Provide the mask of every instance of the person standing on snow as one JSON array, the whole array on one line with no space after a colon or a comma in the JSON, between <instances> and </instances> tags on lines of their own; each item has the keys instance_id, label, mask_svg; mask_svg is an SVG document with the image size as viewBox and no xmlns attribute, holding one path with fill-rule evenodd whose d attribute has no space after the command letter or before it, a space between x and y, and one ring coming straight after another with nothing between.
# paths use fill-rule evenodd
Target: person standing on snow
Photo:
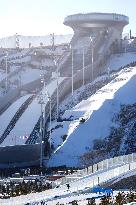
<instances>
[{"instance_id":1,"label":"person standing on snow","mask_svg":"<svg viewBox=\"0 0 136 205\"><path fill-rule=\"evenodd\" d=\"M69 191L70 188L70 185L68 184L66 184Z\"/></svg>"}]
</instances>

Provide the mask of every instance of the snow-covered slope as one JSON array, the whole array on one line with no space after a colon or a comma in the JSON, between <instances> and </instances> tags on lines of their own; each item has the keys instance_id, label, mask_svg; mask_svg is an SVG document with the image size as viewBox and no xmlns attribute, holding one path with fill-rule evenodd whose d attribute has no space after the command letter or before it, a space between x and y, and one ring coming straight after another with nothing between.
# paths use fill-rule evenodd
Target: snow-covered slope
<instances>
[{"instance_id":1,"label":"snow-covered slope","mask_svg":"<svg viewBox=\"0 0 136 205\"><path fill-rule=\"evenodd\" d=\"M105 69L105 70L109 69L110 71L117 70L122 67L123 67L132 62L136 61L136 53L134 52L130 53L132 52L127 52L129 53L125 53L115 54L111 56L106 64Z\"/></svg>"},{"instance_id":2,"label":"snow-covered slope","mask_svg":"<svg viewBox=\"0 0 136 205\"><path fill-rule=\"evenodd\" d=\"M60 186L53 189L51 189L38 193L32 193L15 197L8 199L0 199L0 203L3 205L5 204L8 205L13 205L17 204L20 205L24 205L28 204L31 205L35 205L39 203L42 201L49 205L64 204L72 204L72 201L76 200L78 201L78 205L86 205L88 200L88 199L93 197L99 199L96 199L96 203L99 204L100 201L99 201L101 197L105 195L105 193L93 193L91 190L91 189L93 182L97 180L98 183L98 174L96 171L96 173L84 176L77 180L70 183L70 188L68 191L66 184ZM128 177L128 175L132 175L131 176L136 174L136 169L131 170L133 171L129 171L127 172L123 175L125 178L125 176ZM113 196L117 195L117 191L113 191ZM122 176L120 173L119 176L115 177L114 179L121 177L123 177ZM107 180L105 176L107 175L103 176L103 179ZM103 174L104 175L107 171L104 171ZM97 186L97 183L94 185Z\"/></svg>"},{"instance_id":3,"label":"snow-covered slope","mask_svg":"<svg viewBox=\"0 0 136 205\"><path fill-rule=\"evenodd\" d=\"M136 102L136 94L135 90L136 84L136 67L129 67L131 68L126 68L120 71L118 76L108 84L98 91L93 95L86 100L81 101L78 105L71 109L66 111L62 117L63 121L52 126L60 127L53 132L52 133L52 141L56 144L60 145L55 151L49 161L49 166L57 166L61 165L74 166L78 166L80 157L82 155L92 148L93 144L93 140L98 139L102 139L109 135L110 129L114 123L112 120L115 114L119 112L121 104L132 104ZM84 118L86 122L81 123L81 118Z\"/></svg>"},{"instance_id":4,"label":"snow-covered slope","mask_svg":"<svg viewBox=\"0 0 136 205\"><path fill-rule=\"evenodd\" d=\"M4 146L11 145L15 145L15 140L12 140L12 138L16 139L16 144L25 144L25 142L27 139L26 137L24 140L24 136L29 136L31 133L35 125L38 121L41 114L41 107L39 103L37 98L36 97L28 107L26 110L19 119L15 125L15 126L11 131L4 141L1 145ZM46 105L48 101L48 99L46 95L46 90L48 90L50 96L51 95L52 95L56 89L57 83L57 79L53 80L48 84L46 88L42 88L44 89L41 91L44 98L44 105ZM59 81L59 85L64 79L66 78L60 78ZM8 110L7 113L9 114ZM8 116L6 115L5 115L3 116Z\"/></svg>"},{"instance_id":5,"label":"snow-covered slope","mask_svg":"<svg viewBox=\"0 0 136 205\"><path fill-rule=\"evenodd\" d=\"M43 72L39 69L32 69L28 66L29 67L25 67L25 69L21 70L20 68L20 72L19 72L10 79L11 82L13 82L17 79L20 79L21 83L20 81L21 85L24 85L31 82L36 80L39 79L41 74L43 74ZM44 74L46 74L46 71L44 71ZM31 79L30 77L31 75Z\"/></svg>"},{"instance_id":6,"label":"snow-covered slope","mask_svg":"<svg viewBox=\"0 0 136 205\"><path fill-rule=\"evenodd\" d=\"M130 177L136 176L136 169L134 170L133 170L120 176L119 176L115 179L113 179L115 180L111 183L114 184L122 180L122 179L126 179Z\"/></svg>"}]
</instances>

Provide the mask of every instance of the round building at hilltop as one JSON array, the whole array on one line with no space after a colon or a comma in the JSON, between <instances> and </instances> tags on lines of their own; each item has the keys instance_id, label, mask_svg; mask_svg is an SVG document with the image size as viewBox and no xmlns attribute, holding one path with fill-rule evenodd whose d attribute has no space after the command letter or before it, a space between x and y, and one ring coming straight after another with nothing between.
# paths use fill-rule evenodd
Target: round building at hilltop
<instances>
[{"instance_id":1,"label":"round building at hilltop","mask_svg":"<svg viewBox=\"0 0 136 205\"><path fill-rule=\"evenodd\" d=\"M83 14L79 13L79 14L70 15L65 18L64 21L64 25L71 27L74 31L74 35L71 42L71 45L75 48L79 49L84 46L84 47L88 47L90 45L89 42L89 38L91 37L95 38L96 41L100 41L99 45L98 47L98 42L97 44L97 48L104 42L106 43L108 48L110 44L114 44L114 48L115 46L119 48L121 47L121 43L123 28L129 23L129 19L127 16L119 14L113 13L89 13ZM107 43L105 40L107 37Z\"/></svg>"},{"instance_id":2,"label":"round building at hilltop","mask_svg":"<svg viewBox=\"0 0 136 205\"><path fill-rule=\"evenodd\" d=\"M102 13L95 12L91 13L87 13L85 14L83 13L75 14L67 16L64 20L64 25L71 27L73 29L74 33L73 37L70 43L70 49L74 50L74 63L78 62L78 64L82 64L82 57L84 54L84 59L85 65L87 65L93 70L92 73L96 73L93 75L97 76L103 72L103 67L111 55L122 51L122 35L123 29L128 23L129 25L129 18L126 16L121 14L111 13ZM80 65L77 66L78 69Z\"/></svg>"},{"instance_id":3,"label":"round building at hilltop","mask_svg":"<svg viewBox=\"0 0 136 205\"><path fill-rule=\"evenodd\" d=\"M119 14L113 13L88 13L86 14L76 14L67 16L64 20L64 25L70 26L73 30L82 29L91 30L93 28L112 27L116 27L121 29L126 25L129 23L129 18L127 16Z\"/></svg>"}]
</instances>

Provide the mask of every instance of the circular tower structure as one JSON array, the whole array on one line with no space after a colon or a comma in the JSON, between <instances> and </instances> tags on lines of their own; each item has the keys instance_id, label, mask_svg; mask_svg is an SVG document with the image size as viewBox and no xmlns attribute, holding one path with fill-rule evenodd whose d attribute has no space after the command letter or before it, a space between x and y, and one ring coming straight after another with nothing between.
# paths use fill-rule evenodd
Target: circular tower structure
<instances>
[{"instance_id":1,"label":"circular tower structure","mask_svg":"<svg viewBox=\"0 0 136 205\"><path fill-rule=\"evenodd\" d=\"M69 26L74 30L74 35L72 40L71 43L74 47L76 43L76 46L77 48L83 46L79 44L84 44L84 46L87 46L89 42L88 43L87 37L93 36L97 40L103 35L107 36L111 38L111 44L114 41L118 42L118 44L119 44L122 37L122 33L124 26L128 24L129 23L129 19L127 16L119 14L113 13L90 13L84 14L78 13L80 14L76 14L68 16L64 19L64 25ZM80 41L81 42L76 42L76 41ZM112 35L112 39L111 37Z\"/></svg>"},{"instance_id":2,"label":"circular tower structure","mask_svg":"<svg viewBox=\"0 0 136 205\"><path fill-rule=\"evenodd\" d=\"M127 16L119 14L111 13L88 13L86 14L76 14L67 16L64 20L64 24L73 28L74 32L76 30L86 30L88 32L94 28L111 27L111 26L116 27L121 29L130 22Z\"/></svg>"}]
</instances>

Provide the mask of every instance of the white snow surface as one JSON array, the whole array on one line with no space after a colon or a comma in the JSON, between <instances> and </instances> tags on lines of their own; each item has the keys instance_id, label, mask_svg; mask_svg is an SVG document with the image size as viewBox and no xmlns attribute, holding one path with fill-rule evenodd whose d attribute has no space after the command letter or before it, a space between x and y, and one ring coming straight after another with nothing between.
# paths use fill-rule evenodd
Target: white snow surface
<instances>
[{"instance_id":1,"label":"white snow surface","mask_svg":"<svg viewBox=\"0 0 136 205\"><path fill-rule=\"evenodd\" d=\"M79 166L79 157L85 153L88 149L92 147L93 141L94 139L103 138L108 135L113 124L112 119L115 114L119 112L121 104L132 104L136 102L136 94L135 90L136 84L136 67L129 67L131 68L126 68L120 71L118 76L108 84L98 91L93 95L86 100L81 101L80 103L73 108L65 112L62 117L63 119L72 117L73 121L65 121L55 124L61 126L53 132L51 137L54 144L54 146L57 142L58 147L52 155L49 161L48 166L58 166L62 165L73 166ZM67 136L66 140L63 143L62 138L65 133ZM83 118L87 121L84 123L80 123L80 118Z\"/></svg>"},{"instance_id":2,"label":"white snow surface","mask_svg":"<svg viewBox=\"0 0 136 205\"><path fill-rule=\"evenodd\" d=\"M129 172L126 174L124 174L116 178L116 180L114 180L112 184L116 183L122 180L123 179L125 179L129 177L136 176L136 169L134 170L133 170Z\"/></svg>"},{"instance_id":3,"label":"white snow surface","mask_svg":"<svg viewBox=\"0 0 136 205\"><path fill-rule=\"evenodd\" d=\"M58 188L56 188L48 190L38 193L33 193L26 195L15 197L8 199L0 199L0 201L1 205L23 205L27 203L30 203L31 205L35 205L42 200L43 200L47 203L44 204L51 205L56 205L59 201L59 203L68 204L73 201L76 200L77 200L79 205L86 205L87 203L87 198L97 197L101 197L105 194L99 193L91 193L90 186L91 182L92 184L92 179L93 175L94 175L95 178L95 174L92 174L88 175L87 175L74 182L71 182L70 184L70 188L68 191L66 184L62 185ZM134 171L130 171L126 172L125 176L131 175L136 173L136 170L132 170ZM118 192L119 191L114 191L113 194L113 199L114 201L114 196L116 196ZM96 203L99 204L100 200L101 199L96 199ZM104 179L106 180L106 175L104 175ZM103 171L103 175L104 173L106 171Z\"/></svg>"},{"instance_id":4,"label":"white snow surface","mask_svg":"<svg viewBox=\"0 0 136 205\"><path fill-rule=\"evenodd\" d=\"M41 74L43 74L43 72L39 69L32 69L28 67L27 68L26 66L25 71L21 71L20 73L21 81L21 85L24 85L31 82L36 80L39 79Z\"/></svg>"},{"instance_id":5,"label":"white snow surface","mask_svg":"<svg viewBox=\"0 0 136 205\"><path fill-rule=\"evenodd\" d=\"M134 52L130 53L132 52L127 52L129 53L125 53L115 54L110 57L105 67L105 71L106 70L109 68L110 71L117 70L122 67L123 67L132 62L136 61L136 53Z\"/></svg>"},{"instance_id":6,"label":"white snow surface","mask_svg":"<svg viewBox=\"0 0 136 205\"><path fill-rule=\"evenodd\" d=\"M4 79L6 75L5 76L5 71L4 70L0 70L0 81Z\"/></svg>"}]
</instances>

